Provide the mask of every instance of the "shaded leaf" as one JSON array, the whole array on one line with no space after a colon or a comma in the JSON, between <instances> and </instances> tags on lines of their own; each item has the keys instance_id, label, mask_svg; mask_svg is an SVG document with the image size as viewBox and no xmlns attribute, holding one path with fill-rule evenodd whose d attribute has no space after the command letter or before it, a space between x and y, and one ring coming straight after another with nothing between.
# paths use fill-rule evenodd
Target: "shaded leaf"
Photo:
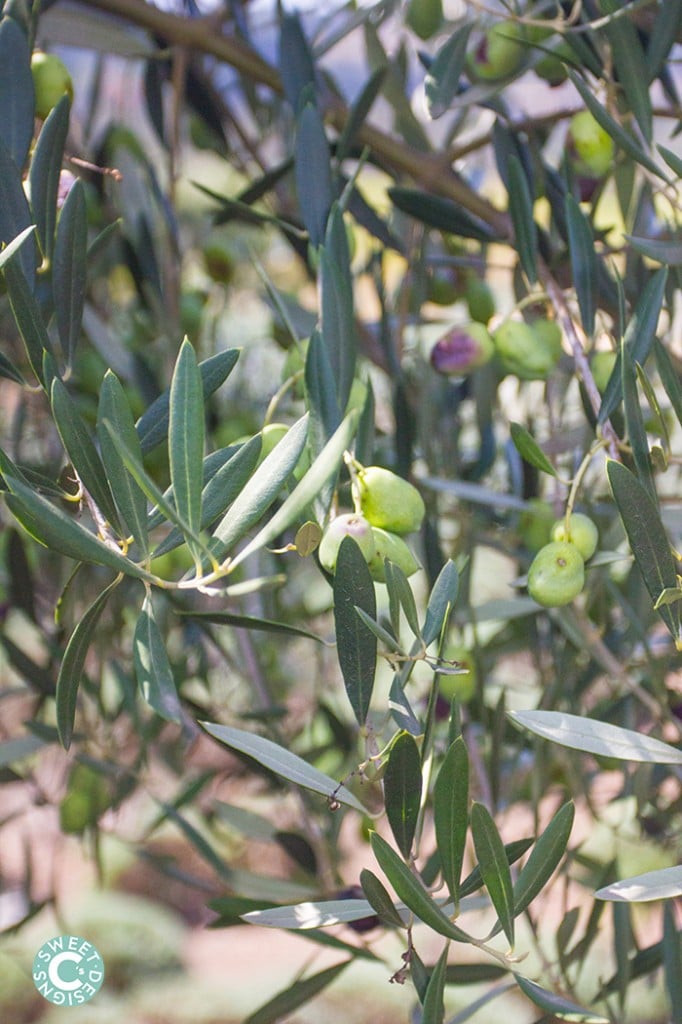
<instances>
[{"instance_id":1,"label":"shaded leaf","mask_svg":"<svg viewBox=\"0 0 682 1024\"><path fill-rule=\"evenodd\" d=\"M598 270L593 231L589 220L582 211L578 202L572 195L567 194L565 205L565 213L573 284L575 288L583 328L588 336L593 335L595 320L595 290L597 286Z\"/></svg>"},{"instance_id":2,"label":"shaded leaf","mask_svg":"<svg viewBox=\"0 0 682 1024\"><path fill-rule=\"evenodd\" d=\"M336 145L335 155L338 163L344 160L350 153L358 133L364 123L375 100L379 94L387 73L387 68L379 66L374 70L351 106L342 131Z\"/></svg>"},{"instance_id":3,"label":"shaded leaf","mask_svg":"<svg viewBox=\"0 0 682 1024\"><path fill-rule=\"evenodd\" d=\"M537 280L537 229L533 216L533 202L527 178L520 161L516 155L512 155L508 161L507 170L509 178L508 205L514 229L515 245L523 271L531 285Z\"/></svg>"},{"instance_id":4,"label":"shaded leaf","mask_svg":"<svg viewBox=\"0 0 682 1024\"><path fill-rule=\"evenodd\" d=\"M384 777L385 808L389 824L397 845L404 857L408 860L410 856L420 808L422 788L422 771L420 751L414 738L407 732L402 732L392 745Z\"/></svg>"},{"instance_id":5,"label":"shaded leaf","mask_svg":"<svg viewBox=\"0 0 682 1024\"><path fill-rule=\"evenodd\" d=\"M431 972L423 1000L422 1024L442 1024L445 1012L444 1003L444 992L446 976L446 967L449 947L447 943L436 964Z\"/></svg>"},{"instance_id":6,"label":"shaded leaf","mask_svg":"<svg viewBox=\"0 0 682 1024\"><path fill-rule=\"evenodd\" d=\"M38 305L30 289L19 260L9 260L4 267L4 275L11 307L17 327L22 338L31 367L38 381L44 385L43 361L46 352L52 356L52 346Z\"/></svg>"},{"instance_id":7,"label":"shaded leaf","mask_svg":"<svg viewBox=\"0 0 682 1024\"><path fill-rule=\"evenodd\" d=\"M429 596L422 632L423 641L427 647L440 635L446 618L452 609L457 598L459 587L459 575L456 565L452 560L448 560L443 567L436 580Z\"/></svg>"},{"instance_id":8,"label":"shaded leaf","mask_svg":"<svg viewBox=\"0 0 682 1024\"><path fill-rule=\"evenodd\" d=\"M360 876L360 883L369 903L383 924L389 927L404 928L405 924L401 917L384 885L374 873L368 869L362 869Z\"/></svg>"},{"instance_id":9,"label":"shaded leaf","mask_svg":"<svg viewBox=\"0 0 682 1024\"><path fill-rule=\"evenodd\" d=\"M379 865L393 887L397 895L416 916L420 920L439 934L456 941L467 943L471 942L471 937L455 925L431 897L426 889L383 838L376 833L372 833L370 839L372 849Z\"/></svg>"},{"instance_id":10,"label":"shaded leaf","mask_svg":"<svg viewBox=\"0 0 682 1024\"><path fill-rule=\"evenodd\" d=\"M339 425L341 418L340 409L336 391L336 380L329 354L329 347L317 329L311 333L305 361L305 387L308 407L310 412L310 440L313 453L317 456Z\"/></svg>"},{"instance_id":11,"label":"shaded leaf","mask_svg":"<svg viewBox=\"0 0 682 1024\"><path fill-rule=\"evenodd\" d=\"M607 465L607 475L635 560L654 604L663 590L677 587L677 577L668 539L657 508L649 494L636 477L620 463L609 461ZM658 612L677 644L680 639L680 620L678 606L661 606Z\"/></svg>"},{"instance_id":12,"label":"shaded leaf","mask_svg":"<svg viewBox=\"0 0 682 1024\"><path fill-rule=\"evenodd\" d=\"M45 740L36 735L30 734L26 734L7 740L0 742L0 769L4 769L11 766L27 757L31 757L45 746Z\"/></svg>"},{"instance_id":13,"label":"shaded leaf","mask_svg":"<svg viewBox=\"0 0 682 1024\"><path fill-rule=\"evenodd\" d=\"M0 23L0 93L2 97L3 115L0 119L0 138L20 170L24 167L33 135L34 119L34 89L31 71L29 43L25 32L13 17L3 17Z\"/></svg>"},{"instance_id":14,"label":"shaded leaf","mask_svg":"<svg viewBox=\"0 0 682 1024\"><path fill-rule=\"evenodd\" d=\"M6 145L0 136L0 244L9 244L32 225L33 221L22 183L21 175ZM21 247L18 256L20 264L30 290L34 288L37 257L35 238L30 236Z\"/></svg>"},{"instance_id":15,"label":"shaded leaf","mask_svg":"<svg viewBox=\"0 0 682 1024\"><path fill-rule=\"evenodd\" d=\"M682 764L682 751L650 736L604 722L562 712L532 710L528 711L511 711L507 713L512 722L546 739L572 749L607 757L653 764Z\"/></svg>"},{"instance_id":16,"label":"shaded leaf","mask_svg":"<svg viewBox=\"0 0 682 1024\"><path fill-rule=\"evenodd\" d=\"M611 51L620 86L624 92L627 104L636 119L645 141L650 145L652 137L652 111L649 90L649 70L638 32L633 21L623 17L616 17L609 20L603 30L610 43ZM619 0L600 0L601 11L607 14L620 12L622 6Z\"/></svg>"},{"instance_id":17,"label":"shaded leaf","mask_svg":"<svg viewBox=\"0 0 682 1024\"><path fill-rule=\"evenodd\" d=\"M225 611L206 612L182 611L178 614L203 622L207 622L252 630L278 633L308 638L323 644L327 643L322 637L305 629L282 622L252 616L236 614Z\"/></svg>"},{"instance_id":18,"label":"shaded leaf","mask_svg":"<svg viewBox=\"0 0 682 1024\"><path fill-rule=\"evenodd\" d=\"M514 976L517 983L526 996L539 1007L555 1017L580 1024L609 1024L609 1018L587 1010L571 1001L547 991L531 980L515 973Z\"/></svg>"},{"instance_id":19,"label":"shaded leaf","mask_svg":"<svg viewBox=\"0 0 682 1024\"><path fill-rule=\"evenodd\" d=\"M357 355L357 344L353 305L353 292L350 268L350 255L345 225L342 212L337 202L331 208L324 236L324 244L320 257L320 272L321 333L332 370L335 383L338 410L346 410L354 377ZM337 419L333 429L339 424Z\"/></svg>"},{"instance_id":20,"label":"shaded leaf","mask_svg":"<svg viewBox=\"0 0 682 1024\"><path fill-rule=\"evenodd\" d=\"M511 438L518 452L526 462L543 472L547 473L552 476L556 476L556 470L531 433L519 423L511 422L510 427Z\"/></svg>"},{"instance_id":21,"label":"shaded leaf","mask_svg":"<svg viewBox=\"0 0 682 1024\"><path fill-rule=\"evenodd\" d=\"M323 795L330 801L337 801L366 814L366 810L348 789L307 763L297 755L264 737L231 727L209 722L198 723L212 736L232 749L240 751L255 760L269 770L295 784Z\"/></svg>"},{"instance_id":22,"label":"shaded leaf","mask_svg":"<svg viewBox=\"0 0 682 1024\"><path fill-rule=\"evenodd\" d=\"M81 329L87 278L87 212L83 185L78 179L70 190L61 210L57 228L52 279L56 321L60 340L67 365L72 363Z\"/></svg>"},{"instance_id":23,"label":"shaded leaf","mask_svg":"<svg viewBox=\"0 0 682 1024\"><path fill-rule=\"evenodd\" d=\"M665 984L672 1013L671 1020L682 1020L682 944L680 940L680 934L676 927L673 907L669 902L664 908L664 928L662 945L663 949L663 960Z\"/></svg>"},{"instance_id":24,"label":"shaded leaf","mask_svg":"<svg viewBox=\"0 0 682 1024\"><path fill-rule=\"evenodd\" d=\"M169 406L170 392L166 389L147 409L137 423L136 427L144 455L167 438L169 420ZM218 389L227 378L236 364L240 353L240 349L226 349L199 363L199 370L201 376L204 401Z\"/></svg>"},{"instance_id":25,"label":"shaded leaf","mask_svg":"<svg viewBox=\"0 0 682 1024\"><path fill-rule=\"evenodd\" d=\"M147 501L144 493L126 468L118 450L112 441L110 432L103 426L105 421L109 423L112 429L136 457L141 461L142 455L132 413L123 388L117 377L108 369L101 384L98 410L97 433L106 475L125 524L145 556L148 552L147 535Z\"/></svg>"},{"instance_id":26,"label":"shaded leaf","mask_svg":"<svg viewBox=\"0 0 682 1024\"><path fill-rule=\"evenodd\" d=\"M557 813L534 845L527 861L520 873L514 886L514 912L516 917L524 911L542 890L558 865L566 850L575 814L575 809L573 803L566 803Z\"/></svg>"},{"instance_id":27,"label":"shaded leaf","mask_svg":"<svg viewBox=\"0 0 682 1024\"><path fill-rule=\"evenodd\" d=\"M288 986L244 1020L244 1024L273 1024L308 1002L331 983L352 960L348 960L340 964L323 970L316 974L302 980L297 981Z\"/></svg>"},{"instance_id":28,"label":"shaded leaf","mask_svg":"<svg viewBox=\"0 0 682 1024\"><path fill-rule=\"evenodd\" d=\"M434 788L434 824L438 851L444 880L457 908L459 901L459 889L469 821L469 765L466 746L462 738L458 737L450 746L440 768Z\"/></svg>"},{"instance_id":29,"label":"shaded leaf","mask_svg":"<svg viewBox=\"0 0 682 1024\"><path fill-rule=\"evenodd\" d=\"M30 202L37 228L38 236L43 253L46 259L51 262L54 251L57 216L57 198L65 144L69 126L70 102L69 97L65 94L49 114L43 125L37 140L29 171L30 193Z\"/></svg>"},{"instance_id":30,"label":"shaded leaf","mask_svg":"<svg viewBox=\"0 0 682 1024\"><path fill-rule=\"evenodd\" d=\"M388 189L389 196L396 207L405 213L426 224L439 230L484 242L496 240L497 236L491 227L468 213L459 205L448 199L417 190L396 186Z\"/></svg>"},{"instance_id":31,"label":"shaded leaf","mask_svg":"<svg viewBox=\"0 0 682 1024\"><path fill-rule=\"evenodd\" d=\"M360 608L372 619L376 619L376 603L374 587L365 559L356 542L350 537L345 537L339 548L334 579L334 617L337 642L337 653L347 695L358 723L363 726L368 714L374 683L376 664L377 640L373 633L357 614L356 606Z\"/></svg>"},{"instance_id":32,"label":"shaded leaf","mask_svg":"<svg viewBox=\"0 0 682 1024\"><path fill-rule=\"evenodd\" d=\"M505 851L504 845L490 813L484 805L474 802L471 811L471 830L481 875L503 930L512 948L514 943L514 898L511 874Z\"/></svg>"},{"instance_id":33,"label":"shaded leaf","mask_svg":"<svg viewBox=\"0 0 682 1024\"><path fill-rule=\"evenodd\" d=\"M653 502L657 504L657 498L649 452L649 446L640 404L636 371L628 348L623 344L621 352L621 379L624 414L628 438L632 451L633 459L638 478L647 491Z\"/></svg>"},{"instance_id":34,"label":"shaded leaf","mask_svg":"<svg viewBox=\"0 0 682 1024\"><path fill-rule=\"evenodd\" d=\"M406 575L399 566L385 558L384 563L385 580L390 602L394 605L397 603L402 608L409 626L415 637L419 639L421 635L415 599ZM394 614L391 619L397 633L397 622L398 616Z\"/></svg>"},{"instance_id":35,"label":"shaded leaf","mask_svg":"<svg viewBox=\"0 0 682 1024\"><path fill-rule=\"evenodd\" d=\"M682 266L682 239L649 239L625 234L625 238L637 251L650 258L668 266Z\"/></svg>"},{"instance_id":36,"label":"shaded leaf","mask_svg":"<svg viewBox=\"0 0 682 1024\"><path fill-rule=\"evenodd\" d=\"M80 619L68 642L61 664L56 686L56 715L59 738L66 751L70 748L72 738L76 707L77 695L87 655L103 611L109 598L121 580L118 576L96 599Z\"/></svg>"},{"instance_id":37,"label":"shaded leaf","mask_svg":"<svg viewBox=\"0 0 682 1024\"><path fill-rule=\"evenodd\" d=\"M655 338L653 347L657 368L665 391L669 398L673 409L679 423L682 424L682 385L669 354L667 350L659 340Z\"/></svg>"},{"instance_id":38,"label":"shaded leaf","mask_svg":"<svg viewBox=\"0 0 682 1024\"><path fill-rule=\"evenodd\" d=\"M309 86L315 86L315 66L312 52L297 12L285 12L281 18L279 49L279 68L285 95L294 112L298 111L302 93Z\"/></svg>"},{"instance_id":39,"label":"shaded leaf","mask_svg":"<svg viewBox=\"0 0 682 1024\"><path fill-rule=\"evenodd\" d=\"M147 594L136 623L133 641L133 651L136 677L145 699L152 709L165 719L176 722L182 722L182 711L172 670L162 635L155 619L150 595Z\"/></svg>"},{"instance_id":40,"label":"shaded leaf","mask_svg":"<svg viewBox=\"0 0 682 1024\"><path fill-rule=\"evenodd\" d=\"M456 30L437 52L425 76L424 87L427 110L431 118L437 118L447 111L453 98L457 95L462 74L465 69L467 45L473 26L472 22L466 22Z\"/></svg>"},{"instance_id":41,"label":"shaded leaf","mask_svg":"<svg viewBox=\"0 0 682 1024\"><path fill-rule=\"evenodd\" d=\"M316 106L306 102L297 119L295 147L295 175L301 213L310 238L311 246L318 247L324 240L327 221L334 197L334 193L330 169L330 152L321 115Z\"/></svg>"}]
</instances>

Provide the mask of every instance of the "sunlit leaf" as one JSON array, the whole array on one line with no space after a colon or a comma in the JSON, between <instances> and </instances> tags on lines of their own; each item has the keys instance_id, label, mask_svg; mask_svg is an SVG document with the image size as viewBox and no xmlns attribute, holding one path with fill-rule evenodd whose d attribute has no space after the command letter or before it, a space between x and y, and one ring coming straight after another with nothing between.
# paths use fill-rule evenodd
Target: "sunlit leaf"
<instances>
[{"instance_id":1,"label":"sunlit leaf","mask_svg":"<svg viewBox=\"0 0 682 1024\"><path fill-rule=\"evenodd\" d=\"M614 901L641 902L671 899L682 895L682 866L676 866L648 872L619 881L595 891L595 896L599 899Z\"/></svg>"},{"instance_id":2,"label":"sunlit leaf","mask_svg":"<svg viewBox=\"0 0 682 1024\"><path fill-rule=\"evenodd\" d=\"M216 739L233 749L241 752L252 758L269 770L295 784L323 795L331 802L338 801L366 814L366 809L347 788L310 765L297 755L268 739L259 735L216 723L200 722L204 729Z\"/></svg>"},{"instance_id":3,"label":"sunlit leaf","mask_svg":"<svg viewBox=\"0 0 682 1024\"><path fill-rule=\"evenodd\" d=\"M510 434L515 447L524 460L536 468L552 476L556 476L556 470L533 436L525 427L515 422L510 422Z\"/></svg>"},{"instance_id":4,"label":"sunlit leaf","mask_svg":"<svg viewBox=\"0 0 682 1024\"><path fill-rule=\"evenodd\" d=\"M621 378L623 398L623 407L628 438L632 451L633 459L638 478L647 491L653 502L656 503L657 496L654 482L647 435L641 408L639 392L637 386L637 374L628 348L623 344L621 352Z\"/></svg>"},{"instance_id":5,"label":"sunlit leaf","mask_svg":"<svg viewBox=\"0 0 682 1024\"><path fill-rule=\"evenodd\" d=\"M457 598L459 587L459 574L454 561L448 560L439 574L429 597L422 632L423 641L426 646L430 645L441 633L446 617L452 609Z\"/></svg>"},{"instance_id":6,"label":"sunlit leaf","mask_svg":"<svg viewBox=\"0 0 682 1024\"><path fill-rule=\"evenodd\" d=\"M119 452L112 440L109 431L104 426L105 421L109 422L113 430L140 461L142 457L138 436L135 430L133 415L121 384L116 376L108 369L101 384L98 410L97 435L107 477L117 505L128 529L139 546L143 554L147 554L147 501L144 493L126 468Z\"/></svg>"},{"instance_id":7,"label":"sunlit leaf","mask_svg":"<svg viewBox=\"0 0 682 1024\"><path fill-rule=\"evenodd\" d=\"M274 907L245 913L242 917L248 923L262 926L295 930L305 930L330 927L336 924L359 920L374 914L374 907L365 899L338 899L337 900L307 901L295 905Z\"/></svg>"},{"instance_id":8,"label":"sunlit leaf","mask_svg":"<svg viewBox=\"0 0 682 1024\"><path fill-rule=\"evenodd\" d=\"M203 479L202 464L204 453L204 408L201 378L193 347L185 337L176 362L170 389L169 404L169 433L168 448L171 479L176 510L194 534L201 528L201 504Z\"/></svg>"},{"instance_id":9,"label":"sunlit leaf","mask_svg":"<svg viewBox=\"0 0 682 1024\"><path fill-rule=\"evenodd\" d=\"M538 710L508 712L508 716L515 724L546 739L572 749L607 757L654 764L682 764L682 751L650 736L604 722L562 712Z\"/></svg>"}]
</instances>

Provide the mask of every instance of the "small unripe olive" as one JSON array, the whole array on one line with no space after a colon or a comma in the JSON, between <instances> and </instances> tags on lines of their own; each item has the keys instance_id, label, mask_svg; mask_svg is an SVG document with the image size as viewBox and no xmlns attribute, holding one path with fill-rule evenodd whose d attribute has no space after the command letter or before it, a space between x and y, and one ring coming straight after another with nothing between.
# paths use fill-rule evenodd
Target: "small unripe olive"
<instances>
[{"instance_id":1,"label":"small unripe olive","mask_svg":"<svg viewBox=\"0 0 682 1024\"><path fill-rule=\"evenodd\" d=\"M452 329L435 343L430 355L431 364L437 372L450 376L464 376L488 362L496 351L491 337L484 324L472 322Z\"/></svg>"},{"instance_id":2,"label":"small unripe olive","mask_svg":"<svg viewBox=\"0 0 682 1024\"><path fill-rule=\"evenodd\" d=\"M486 325L495 313L495 303L492 290L484 279L471 275L467 281L465 296L470 316L473 321Z\"/></svg>"},{"instance_id":3,"label":"small unripe olive","mask_svg":"<svg viewBox=\"0 0 682 1024\"><path fill-rule=\"evenodd\" d=\"M505 321L494 331L492 335L497 354L506 372L514 374L524 380L546 379L556 365L561 351L560 338L550 321L539 322L550 327L541 327L539 331L523 321L509 319Z\"/></svg>"},{"instance_id":4,"label":"small unripe olive","mask_svg":"<svg viewBox=\"0 0 682 1024\"><path fill-rule=\"evenodd\" d=\"M553 525L551 537L553 541L567 541L576 547L585 561L591 558L597 549L598 541L598 530L594 522L586 515L579 513L571 513L568 532L567 534L565 519L560 519Z\"/></svg>"},{"instance_id":5,"label":"small unripe olive","mask_svg":"<svg viewBox=\"0 0 682 1024\"><path fill-rule=\"evenodd\" d=\"M323 534L318 550L319 561L325 569L332 574L335 572L338 553L341 544L345 537L350 536L356 541L365 559L368 563L374 558L376 551L374 536L369 523L365 517L357 513L349 513L338 516L328 525Z\"/></svg>"},{"instance_id":6,"label":"small unripe olive","mask_svg":"<svg viewBox=\"0 0 682 1024\"><path fill-rule=\"evenodd\" d=\"M614 154L614 144L612 139L596 120L590 111L584 110L574 115L570 123L567 144L570 153L574 154L574 163L578 173L595 178L602 178L612 166Z\"/></svg>"},{"instance_id":7,"label":"small unripe olive","mask_svg":"<svg viewBox=\"0 0 682 1024\"><path fill-rule=\"evenodd\" d=\"M537 554L531 564L528 574L528 592L537 603L547 607L558 607L569 603L582 591L584 584L584 561L576 546L565 541L555 541L544 546Z\"/></svg>"},{"instance_id":8,"label":"small unripe olive","mask_svg":"<svg viewBox=\"0 0 682 1024\"><path fill-rule=\"evenodd\" d=\"M370 524L398 534L407 534L420 528L425 512L424 502L418 490L410 483L389 470L381 467L372 466L363 468L357 472L357 489L362 513Z\"/></svg>"},{"instance_id":9,"label":"small unripe olive","mask_svg":"<svg viewBox=\"0 0 682 1024\"><path fill-rule=\"evenodd\" d=\"M590 366L594 381L599 391L602 395L605 390L617 359L617 354L611 350L602 350L594 353L590 360Z\"/></svg>"},{"instance_id":10,"label":"small unripe olive","mask_svg":"<svg viewBox=\"0 0 682 1024\"><path fill-rule=\"evenodd\" d=\"M455 674L444 673L438 677L439 693L449 701L454 697L461 701L470 701L476 692L477 678L476 666L471 654L466 648L455 645L448 645L444 652L444 659L448 662L456 662L460 670Z\"/></svg>"},{"instance_id":11,"label":"small unripe olive","mask_svg":"<svg viewBox=\"0 0 682 1024\"><path fill-rule=\"evenodd\" d=\"M526 548L533 552L537 552L552 539L551 534L552 527L555 521L555 512L549 503L539 498L531 498L519 519L519 535Z\"/></svg>"},{"instance_id":12,"label":"small unripe olive","mask_svg":"<svg viewBox=\"0 0 682 1024\"><path fill-rule=\"evenodd\" d=\"M495 23L482 36L476 48L468 57L468 70L475 79L494 81L510 75L519 68L523 60L525 48L522 41L524 37L523 27L512 21Z\"/></svg>"},{"instance_id":13,"label":"small unripe olive","mask_svg":"<svg viewBox=\"0 0 682 1024\"><path fill-rule=\"evenodd\" d=\"M31 70L33 79L35 99L35 115L43 121L65 93L73 99L73 83L69 72L66 66L60 58L53 54L48 54L40 50L35 50L31 58Z\"/></svg>"},{"instance_id":14,"label":"small unripe olive","mask_svg":"<svg viewBox=\"0 0 682 1024\"><path fill-rule=\"evenodd\" d=\"M443 19L443 13L442 0L409 0L405 18L406 24L423 40L429 39L441 26Z\"/></svg>"},{"instance_id":15,"label":"small unripe olive","mask_svg":"<svg viewBox=\"0 0 682 1024\"><path fill-rule=\"evenodd\" d=\"M376 551L374 556L368 562L369 569L373 579L379 582L385 582L385 574L384 559L388 559L399 567L406 576L410 576L420 568L419 563L410 549L401 536L378 527L372 527Z\"/></svg>"}]
</instances>

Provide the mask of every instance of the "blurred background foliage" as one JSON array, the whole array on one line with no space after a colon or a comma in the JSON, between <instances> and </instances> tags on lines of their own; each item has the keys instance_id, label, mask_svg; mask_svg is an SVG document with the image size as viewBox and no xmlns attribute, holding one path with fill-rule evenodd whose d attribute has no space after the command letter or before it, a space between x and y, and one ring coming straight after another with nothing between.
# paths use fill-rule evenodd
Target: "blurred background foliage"
<instances>
[{"instance_id":1,"label":"blurred background foliage","mask_svg":"<svg viewBox=\"0 0 682 1024\"><path fill-rule=\"evenodd\" d=\"M226 1022L295 1019L491 1021L504 1011L520 1023L558 1020L659 1022L682 1019L682 970L677 912L680 804L679 472L681 447L679 44L682 2L468 4L457 0L279 5L257 1L155 6L142 0L4 1L0 26L1 439L2 443L0 810L0 1007L14 1022L57 1019L30 983L31 958L44 938L66 931L87 936L105 957L106 987L80 1014L83 1021ZM334 575L320 566L315 548L330 519L356 508L360 465L384 467L419 488L426 515L407 538L421 569L374 585L358 549L344 541ZM534 600L530 565L573 511L596 524L599 543L571 600ZM71 75L46 99L34 51L56 55ZM490 936L486 950L451 930Z\"/></svg>"}]
</instances>

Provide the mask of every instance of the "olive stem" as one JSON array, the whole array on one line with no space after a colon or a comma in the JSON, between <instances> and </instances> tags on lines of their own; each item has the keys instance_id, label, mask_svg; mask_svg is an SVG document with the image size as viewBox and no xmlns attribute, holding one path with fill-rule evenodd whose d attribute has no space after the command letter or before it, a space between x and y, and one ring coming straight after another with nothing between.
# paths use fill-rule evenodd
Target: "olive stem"
<instances>
[{"instance_id":1,"label":"olive stem","mask_svg":"<svg viewBox=\"0 0 682 1024\"><path fill-rule=\"evenodd\" d=\"M592 460L599 450L607 446L607 441L603 439L596 442L584 457L572 481L567 501L564 519L564 526L566 538L570 537L570 522L578 492L584 476Z\"/></svg>"}]
</instances>

